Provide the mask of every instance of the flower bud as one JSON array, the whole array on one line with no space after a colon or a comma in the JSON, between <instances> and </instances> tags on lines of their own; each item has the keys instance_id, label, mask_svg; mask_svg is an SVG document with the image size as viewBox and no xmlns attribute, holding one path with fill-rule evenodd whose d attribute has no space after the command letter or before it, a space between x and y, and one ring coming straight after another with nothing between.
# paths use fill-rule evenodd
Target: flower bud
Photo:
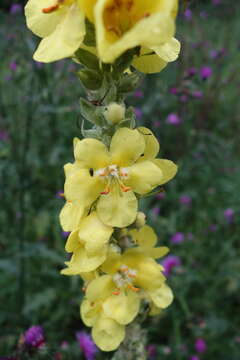
<instances>
[{"instance_id":1,"label":"flower bud","mask_svg":"<svg viewBox=\"0 0 240 360\"><path fill-rule=\"evenodd\" d=\"M146 215L142 212L138 212L137 215L136 219L134 224L136 228L140 228L144 226L146 222Z\"/></svg>"},{"instance_id":2,"label":"flower bud","mask_svg":"<svg viewBox=\"0 0 240 360\"><path fill-rule=\"evenodd\" d=\"M125 106L121 104L113 103L111 103L106 109L104 113L104 115L107 121L110 123L116 124L120 122L124 119L125 115Z\"/></svg>"}]
</instances>

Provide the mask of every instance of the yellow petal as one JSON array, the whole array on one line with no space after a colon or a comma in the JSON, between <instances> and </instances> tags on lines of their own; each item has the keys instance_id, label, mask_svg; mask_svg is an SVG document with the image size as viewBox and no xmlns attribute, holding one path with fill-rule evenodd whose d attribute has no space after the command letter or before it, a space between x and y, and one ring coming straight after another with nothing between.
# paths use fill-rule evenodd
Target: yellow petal
<instances>
[{"instance_id":1,"label":"yellow petal","mask_svg":"<svg viewBox=\"0 0 240 360\"><path fill-rule=\"evenodd\" d=\"M150 308L150 310L148 314L150 316L155 316L161 314L162 310L161 308L155 306L154 303L151 303Z\"/></svg>"},{"instance_id":2,"label":"yellow petal","mask_svg":"<svg viewBox=\"0 0 240 360\"><path fill-rule=\"evenodd\" d=\"M149 73L149 74L153 73L157 73L161 71L166 67L167 63L163 59L159 58L159 56L155 54L147 55L148 54L137 57L134 58L132 64L137 70L143 73ZM152 53L151 49L148 53Z\"/></svg>"},{"instance_id":3,"label":"yellow petal","mask_svg":"<svg viewBox=\"0 0 240 360\"><path fill-rule=\"evenodd\" d=\"M162 171L163 177L160 184L158 185L161 185L167 182L173 178L176 174L178 169L177 165L172 162L172 161L164 159L157 159L153 160L154 164L158 166L161 171Z\"/></svg>"},{"instance_id":4,"label":"yellow petal","mask_svg":"<svg viewBox=\"0 0 240 360\"><path fill-rule=\"evenodd\" d=\"M47 14L43 13L43 8L48 8L56 4L56 0L29 0L25 7L25 13L27 25L29 29L37 35L41 37L45 37L51 34L55 30L58 23L62 21L66 13L66 8L61 8L63 9Z\"/></svg>"},{"instance_id":5,"label":"yellow petal","mask_svg":"<svg viewBox=\"0 0 240 360\"><path fill-rule=\"evenodd\" d=\"M157 186L161 184L162 184L162 180L163 176L161 169L152 162L153 161L146 161L135 164L129 168L129 177L125 182L126 185L130 187L133 191L139 194L145 194L151 191Z\"/></svg>"},{"instance_id":6,"label":"yellow petal","mask_svg":"<svg viewBox=\"0 0 240 360\"><path fill-rule=\"evenodd\" d=\"M105 244L107 244L113 232L113 228L104 224L99 218L95 211L88 216L83 219L80 225L79 230L79 235L80 241L85 244L85 248L89 256L90 255L97 255L97 254Z\"/></svg>"},{"instance_id":7,"label":"yellow petal","mask_svg":"<svg viewBox=\"0 0 240 360\"><path fill-rule=\"evenodd\" d=\"M116 273L121 265L121 255L122 254L111 251L108 251L107 257L106 261L102 264L101 269L104 272L108 274L112 274Z\"/></svg>"},{"instance_id":8,"label":"yellow petal","mask_svg":"<svg viewBox=\"0 0 240 360\"><path fill-rule=\"evenodd\" d=\"M68 267L62 270L60 274L67 275L75 275L80 274L86 272L90 272L95 270L105 261L107 254L107 246L102 246L101 250L99 250L97 254L91 255L89 255L83 246L80 245L77 250L75 250L71 258L70 262L67 263Z\"/></svg>"},{"instance_id":9,"label":"yellow petal","mask_svg":"<svg viewBox=\"0 0 240 360\"><path fill-rule=\"evenodd\" d=\"M145 147L145 143L144 139L141 135L138 130L133 130L126 128L121 128L115 133L112 139L110 147L110 151L112 160L112 163L122 167L131 165L131 164L135 163L138 158L143 154Z\"/></svg>"},{"instance_id":10,"label":"yellow petal","mask_svg":"<svg viewBox=\"0 0 240 360\"><path fill-rule=\"evenodd\" d=\"M114 32L108 29L108 25L105 24L104 12L109 5L109 0L98 0L98 1L95 7L95 21L97 40L97 44L99 55L103 62L111 63L124 52L129 49L141 45L148 47L160 44L169 40L174 35L174 20L171 15L171 13L174 1L172 0L155 2L155 4L159 4L159 9L156 7L155 11L160 10L156 13L154 13L147 17L144 17L140 20L131 28L120 36L116 36ZM144 10L143 14L147 12L149 6L142 2L133 4L138 7L138 11L142 7ZM128 21L132 21L130 17Z\"/></svg>"},{"instance_id":11,"label":"yellow petal","mask_svg":"<svg viewBox=\"0 0 240 360\"><path fill-rule=\"evenodd\" d=\"M73 202L66 202L60 213L60 223L64 231L71 231L76 230L79 226L79 224L84 214L85 209L82 203L77 201Z\"/></svg>"},{"instance_id":12,"label":"yellow petal","mask_svg":"<svg viewBox=\"0 0 240 360\"><path fill-rule=\"evenodd\" d=\"M141 247L147 248L148 247L154 247L157 242L157 236L152 227L151 227L147 225L144 226L138 230L132 230L129 232L130 234L133 238L136 243Z\"/></svg>"},{"instance_id":13,"label":"yellow petal","mask_svg":"<svg viewBox=\"0 0 240 360\"><path fill-rule=\"evenodd\" d=\"M104 187L104 183L100 180L98 176L92 176L88 169L81 169L76 171L66 178L64 189L64 193L67 200L72 201L76 200L81 202L82 206L86 207L89 206L97 199Z\"/></svg>"},{"instance_id":14,"label":"yellow petal","mask_svg":"<svg viewBox=\"0 0 240 360\"><path fill-rule=\"evenodd\" d=\"M162 284L162 286L157 289L153 291L149 291L148 293L150 296L155 305L160 308L163 309L167 307L172 303L173 299L173 295L171 290L166 284Z\"/></svg>"},{"instance_id":15,"label":"yellow petal","mask_svg":"<svg viewBox=\"0 0 240 360\"><path fill-rule=\"evenodd\" d=\"M178 58L180 51L181 46L179 41L177 39L173 38L172 39L165 43L166 44L156 46L152 46L151 49L152 50L163 60L167 62L171 62L176 60Z\"/></svg>"},{"instance_id":16,"label":"yellow petal","mask_svg":"<svg viewBox=\"0 0 240 360\"><path fill-rule=\"evenodd\" d=\"M99 316L101 309L100 310L101 305L97 303L95 304L94 304L90 301L86 299L84 299L81 304L80 309L80 314L83 321L86 326L93 326Z\"/></svg>"},{"instance_id":17,"label":"yellow petal","mask_svg":"<svg viewBox=\"0 0 240 360\"><path fill-rule=\"evenodd\" d=\"M148 256L154 258L152 259L157 259L162 257L166 255L169 251L170 250L166 247L155 247L157 248L153 248L147 249L147 254Z\"/></svg>"},{"instance_id":18,"label":"yellow petal","mask_svg":"<svg viewBox=\"0 0 240 360\"><path fill-rule=\"evenodd\" d=\"M76 161L80 163L81 166L90 169L94 169L94 170L102 168L109 164L109 157L107 149L105 145L101 142L95 139L89 138L80 141L79 139L75 138L74 141L74 154Z\"/></svg>"},{"instance_id":19,"label":"yellow petal","mask_svg":"<svg viewBox=\"0 0 240 360\"><path fill-rule=\"evenodd\" d=\"M125 192L121 192L120 188L116 185L111 189L110 193L106 195L102 195L98 201L97 206L97 212L99 217L101 221L107 225L120 228L125 227L133 223L135 220L137 213L138 202L133 192L131 191Z\"/></svg>"},{"instance_id":20,"label":"yellow petal","mask_svg":"<svg viewBox=\"0 0 240 360\"><path fill-rule=\"evenodd\" d=\"M78 230L72 231L68 238L65 246L65 250L70 253L78 250L80 245L78 233Z\"/></svg>"},{"instance_id":21,"label":"yellow petal","mask_svg":"<svg viewBox=\"0 0 240 360\"><path fill-rule=\"evenodd\" d=\"M92 281L91 282L88 286L86 292L86 298L90 301L94 302L97 301L104 300L109 296L111 295L115 288L115 286L110 275L102 275L104 276L100 276Z\"/></svg>"},{"instance_id":22,"label":"yellow petal","mask_svg":"<svg viewBox=\"0 0 240 360\"><path fill-rule=\"evenodd\" d=\"M113 295L107 298L107 299L103 304L103 310L106 316L118 322L119 324L126 325L133 321L133 320L137 315L139 311L140 304L140 300L139 295L130 290L126 294L122 292L118 295Z\"/></svg>"},{"instance_id":23,"label":"yellow petal","mask_svg":"<svg viewBox=\"0 0 240 360\"><path fill-rule=\"evenodd\" d=\"M94 22L94 14L93 14L95 3L96 5L97 0L78 0L81 9L85 14L91 22Z\"/></svg>"},{"instance_id":24,"label":"yellow petal","mask_svg":"<svg viewBox=\"0 0 240 360\"><path fill-rule=\"evenodd\" d=\"M93 339L97 346L103 351L112 351L118 348L120 344L124 339L125 335L125 328L124 326L119 324L115 321L102 315L100 316L96 322L93 327L92 334Z\"/></svg>"},{"instance_id":25,"label":"yellow petal","mask_svg":"<svg viewBox=\"0 0 240 360\"><path fill-rule=\"evenodd\" d=\"M154 135L151 130L145 127L138 127L137 129L143 137L145 142L144 156L143 154L138 161L139 162L141 162L146 160L150 160L154 159L157 155L159 153L160 147L159 143L157 139Z\"/></svg>"},{"instance_id":26,"label":"yellow petal","mask_svg":"<svg viewBox=\"0 0 240 360\"><path fill-rule=\"evenodd\" d=\"M68 10L62 20L58 24L53 32L42 40L39 45L34 55L34 59L37 61L48 63L68 57L72 56L76 50L80 47L85 35L85 29L84 14L80 10L76 2L72 6L68 7Z\"/></svg>"}]
</instances>

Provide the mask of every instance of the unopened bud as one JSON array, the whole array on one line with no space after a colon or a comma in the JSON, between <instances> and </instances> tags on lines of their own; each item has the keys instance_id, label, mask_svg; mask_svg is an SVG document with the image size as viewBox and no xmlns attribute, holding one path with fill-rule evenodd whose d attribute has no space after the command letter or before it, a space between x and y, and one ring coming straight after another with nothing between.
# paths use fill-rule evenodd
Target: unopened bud
<instances>
[{"instance_id":1,"label":"unopened bud","mask_svg":"<svg viewBox=\"0 0 240 360\"><path fill-rule=\"evenodd\" d=\"M136 228L140 228L144 226L146 223L146 215L142 212L138 212L137 215L136 219L134 224Z\"/></svg>"},{"instance_id":2,"label":"unopened bud","mask_svg":"<svg viewBox=\"0 0 240 360\"><path fill-rule=\"evenodd\" d=\"M116 124L120 122L124 119L125 115L125 106L121 104L113 103L111 103L106 109L104 113L104 115L107 121L110 123Z\"/></svg>"}]
</instances>

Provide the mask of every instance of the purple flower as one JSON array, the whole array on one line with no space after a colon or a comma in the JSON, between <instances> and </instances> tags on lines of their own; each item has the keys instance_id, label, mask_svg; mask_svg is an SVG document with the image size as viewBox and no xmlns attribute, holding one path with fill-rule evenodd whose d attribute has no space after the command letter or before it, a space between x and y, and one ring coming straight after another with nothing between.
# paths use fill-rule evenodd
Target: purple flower
<instances>
[{"instance_id":1,"label":"purple flower","mask_svg":"<svg viewBox=\"0 0 240 360\"><path fill-rule=\"evenodd\" d=\"M32 326L24 333L25 344L32 347L38 348L44 345L45 341L43 330L44 329L40 326Z\"/></svg>"},{"instance_id":2,"label":"purple flower","mask_svg":"<svg viewBox=\"0 0 240 360\"><path fill-rule=\"evenodd\" d=\"M179 201L182 205L186 205L188 206L192 204L192 198L188 195L182 195L181 197L180 195Z\"/></svg>"},{"instance_id":3,"label":"purple flower","mask_svg":"<svg viewBox=\"0 0 240 360\"><path fill-rule=\"evenodd\" d=\"M189 99L188 95L184 94L182 94L179 98L180 101L184 103L186 103Z\"/></svg>"},{"instance_id":4,"label":"purple flower","mask_svg":"<svg viewBox=\"0 0 240 360\"><path fill-rule=\"evenodd\" d=\"M142 90L136 90L134 94L134 97L138 98L142 98L143 96L144 95Z\"/></svg>"},{"instance_id":5,"label":"purple flower","mask_svg":"<svg viewBox=\"0 0 240 360\"><path fill-rule=\"evenodd\" d=\"M197 356L191 356L189 360L199 360L201 359Z\"/></svg>"},{"instance_id":6,"label":"purple flower","mask_svg":"<svg viewBox=\"0 0 240 360\"><path fill-rule=\"evenodd\" d=\"M192 77L197 73L197 69L194 67L190 67L192 68L187 69L186 73L186 77Z\"/></svg>"},{"instance_id":7,"label":"purple flower","mask_svg":"<svg viewBox=\"0 0 240 360\"><path fill-rule=\"evenodd\" d=\"M167 277L168 276L171 274L173 268L181 265L181 260L178 256L170 255L169 255L162 261L162 265L164 268L164 273Z\"/></svg>"},{"instance_id":8,"label":"purple flower","mask_svg":"<svg viewBox=\"0 0 240 360\"><path fill-rule=\"evenodd\" d=\"M15 71L17 70L17 63L15 61L11 61L13 62L10 62L9 67L10 70L14 72Z\"/></svg>"},{"instance_id":9,"label":"purple flower","mask_svg":"<svg viewBox=\"0 0 240 360\"><path fill-rule=\"evenodd\" d=\"M184 11L184 15L185 19L189 21L192 20L192 12L189 8Z\"/></svg>"},{"instance_id":10,"label":"purple flower","mask_svg":"<svg viewBox=\"0 0 240 360\"><path fill-rule=\"evenodd\" d=\"M212 4L215 5L219 5L221 2L221 0L212 0Z\"/></svg>"},{"instance_id":11,"label":"purple flower","mask_svg":"<svg viewBox=\"0 0 240 360\"><path fill-rule=\"evenodd\" d=\"M61 232L61 233L63 237L63 238L67 238L70 234L70 232L64 231Z\"/></svg>"},{"instance_id":12,"label":"purple flower","mask_svg":"<svg viewBox=\"0 0 240 360\"><path fill-rule=\"evenodd\" d=\"M96 354L98 350L92 339L90 335L83 331L76 333L76 337L78 341L80 347L83 353L86 358L86 360L94 360L95 358L95 354Z\"/></svg>"},{"instance_id":13,"label":"purple flower","mask_svg":"<svg viewBox=\"0 0 240 360\"><path fill-rule=\"evenodd\" d=\"M165 198L166 196L165 192L161 192L157 194L156 197L157 199L161 200Z\"/></svg>"},{"instance_id":14,"label":"purple flower","mask_svg":"<svg viewBox=\"0 0 240 360\"><path fill-rule=\"evenodd\" d=\"M175 113L170 113L167 118L166 120L166 124L167 123L171 125L179 125L181 122L181 118Z\"/></svg>"},{"instance_id":15,"label":"purple flower","mask_svg":"<svg viewBox=\"0 0 240 360\"><path fill-rule=\"evenodd\" d=\"M176 233L170 238L170 242L173 244L178 244L182 243L185 239L185 237L183 233L182 232L178 232Z\"/></svg>"},{"instance_id":16,"label":"purple flower","mask_svg":"<svg viewBox=\"0 0 240 360\"><path fill-rule=\"evenodd\" d=\"M207 349L207 345L204 339L202 338L198 338L197 340L196 338L195 344L195 348L198 353L204 353Z\"/></svg>"},{"instance_id":17,"label":"purple flower","mask_svg":"<svg viewBox=\"0 0 240 360\"><path fill-rule=\"evenodd\" d=\"M175 87L173 87L169 89L169 92L174 95L177 95L179 93L179 89Z\"/></svg>"},{"instance_id":18,"label":"purple flower","mask_svg":"<svg viewBox=\"0 0 240 360\"><path fill-rule=\"evenodd\" d=\"M59 190L56 194L56 198L61 199L65 198L64 197L64 191L63 190Z\"/></svg>"},{"instance_id":19,"label":"purple flower","mask_svg":"<svg viewBox=\"0 0 240 360\"><path fill-rule=\"evenodd\" d=\"M153 125L156 127L160 127L161 126L161 122L159 120L155 120L157 121L154 121Z\"/></svg>"},{"instance_id":20,"label":"purple flower","mask_svg":"<svg viewBox=\"0 0 240 360\"><path fill-rule=\"evenodd\" d=\"M136 107L134 110L135 110L135 114L137 118L138 119L140 119L142 117L142 113L143 114L141 109Z\"/></svg>"},{"instance_id":21,"label":"purple flower","mask_svg":"<svg viewBox=\"0 0 240 360\"><path fill-rule=\"evenodd\" d=\"M209 227L209 231L212 232L216 232L218 227L217 228L217 224L211 224Z\"/></svg>"},{"instance_id":22,"label":"purple flower","mask_svg":"<svg viewBox=\"0 0 240 360\"><path fill-rule=\"evenodd\" d=\"M149 359L155 358L157 354L157 350L156 345L150 344L152 345L147 346L147 354Z\"/></svg>"},{"instance_id":23,"label":"purple flower","mask_svg":"<svg viewBox=\"0 0 240 360\"><path fill-rule=\"evenodd\" d=\"M191 93L191 94L193 98L200 99L203 97L203 92L200 90L196 90Z\"/></svg>"},{"instance_id":24,"label":"purple flower","mask_svg":"<svg viewBox=\"0 0 240 360\"><path fill-rule=\"evenodd\" d=\"M212 67L206 66L205 66L201 68L200 71L200 75L202 79L202 80L206 80L212 76L213 72L211 68Z\"/></svg>"},{"instance_id":25,"label":"purple flower","mask_svg":"<svg viewBox=\"0 0 240 360\"><path fill-rule=\"evenodd\" d=\"M224 211L224 216L228 223L232 223L233 222L234 214L234 210L231 208L229 208Z\"/></svg>"},{"instance_id":26,"label":"purple flower","mask_svg":"<svg viewBox=\"0 0 240 360\"><path fill-rule=\"evenodd\" d=\"M14 15L22 12L22 5L15 3L11 5L10 10L9 9L10 14Z\"/></svg>"},{"instance_id":27,"label":"purple flower","mask_svg":"<svg viewBox=\"0 0 240 360\"><path fill-rule=\"evenodd\" d=\"M0 141L8 141L9 140L9 136L8 132L4 130L0 130Z\"/></svg>"},{"instance_id":28,"label":"purple flower","mask_svg":"<svg viewBox=\"0 0 240 360\"><path fill-rule=\"evenodd\" d=\"M156 207L153 207L152 211L153 215L158 216L160 213L160 207L158 206L154 206Z\"/></svg>"}]
</instances>

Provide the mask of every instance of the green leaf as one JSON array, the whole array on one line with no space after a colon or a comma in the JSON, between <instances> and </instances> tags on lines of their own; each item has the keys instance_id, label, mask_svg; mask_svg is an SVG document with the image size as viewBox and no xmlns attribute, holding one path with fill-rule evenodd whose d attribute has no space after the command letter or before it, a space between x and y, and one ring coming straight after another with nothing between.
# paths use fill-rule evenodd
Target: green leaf
<instances>
[{"instance_id":1,"label":"green leaf","mask_svg":"<svg viewBox=\"0 0 240 360\"><path fill-rule=\"evenodd\" d=\"M83 49L79 48L75 54L76 57L79 62L83 65L90 69L91 69L99 71L99 60L95 55L88 51Z\"/></svg>"},{"instance_id":2,"label":"green leaf","mask_svg":"<svg viewBox=\"0 0 240 360\"><path fill-rule=\"evenodd\" d=\"M82 83L87 89L92 90L96 90L100 88L102 83L102 76L97 71L88 69L82 69L77 73Z\"/></svg>"},{"instance_id":3,"label":"green leaf","mask_svg":"<svg viewBox=\"0 0 240 360\"><path fill-rule=\"evenodd\" d=\"M84 43L85 45L95 47L96 45L96 40L95 29L94 25L91 22L86 19L85 23L86 29L86 34L84 39Z\"/></svg>"}]
</instances>

